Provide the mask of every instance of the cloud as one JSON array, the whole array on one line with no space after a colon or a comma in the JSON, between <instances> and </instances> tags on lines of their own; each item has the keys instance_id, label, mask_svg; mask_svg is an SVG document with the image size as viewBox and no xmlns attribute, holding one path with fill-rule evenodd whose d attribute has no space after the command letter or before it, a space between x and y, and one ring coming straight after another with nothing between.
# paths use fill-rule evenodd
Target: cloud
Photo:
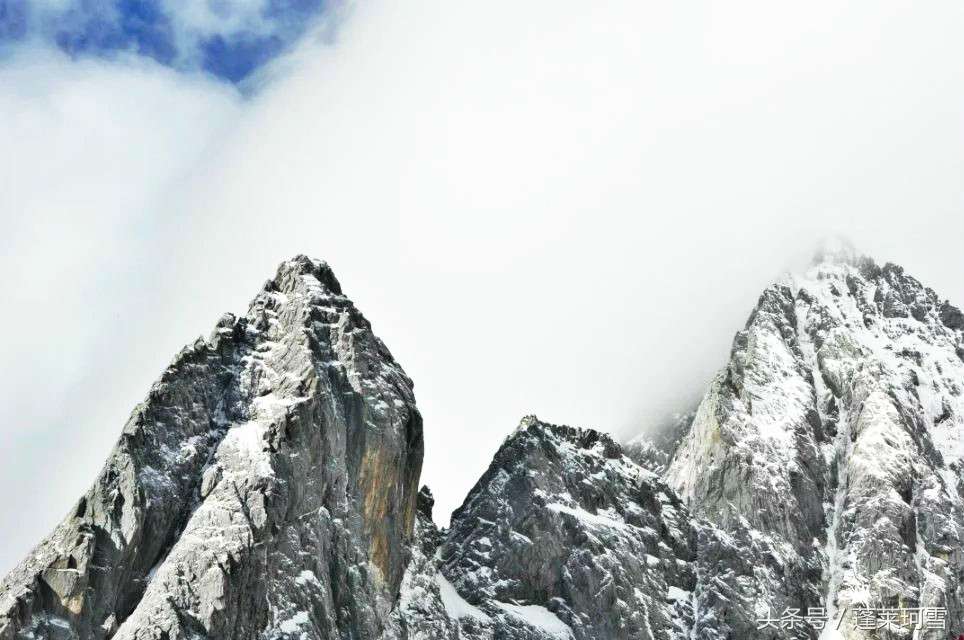
<instances>
[{"instance_id":1,"label":"cloud","mask_svg":"<svg viewBox=\"0 0 964 640\"><path fill-rule=\"evenodd\" d=\"M866 252L897 261L945 295L962 302L961 181L964 165L962 9L955 3L810 3L796 7L760 2L674 4L630 1L435 2L360 3L331 46L313 38L260 72L258 93L245 102L193 77L149 76L183 98L154 109L162 95L126 84L85 85L72 100L58 93L74 79L68 70L51 79L44 108L51 114L21 146L37 156L17 180L35 181L43 199L2 209L21 240L2 266L14 277L14 303L1 328L30 345L2 357L17 365L0 379L8 408L0 451L1 485L42 466L57 470L47 493L22 517L0 515L0 531L16 533L3 562L23 553L87 485L132 406L180 345L209 330L222 311L240 311L278 261L300 251L326 259L413 379L426 422L426 480L437 494L441 519L464 495L522 414L621 433L636 431L692 401L718 366L761 289L785 269L802 265L820 237L844 233ZM85 198L43 187L81 177ZM147 76L103 66L112 81ZM45 214L70 222L66 233L43 223ZM88 105L89 122L72 114L75 101ZM101 137L115 145L91 158ZM94 216L103 204L114 217ZM13 84L30 87L27 73Z\"/></svg>"},{"instance_id":2,"label":"cloud","mask_svg":"<svg viewBox=\"0 0 964 640\"><path fill-rule=\"evenodd\" d=\"M204 71L233 83L242 83L250 74L290 48L303 34L320 20L337 19L340 3L323 0L205 0L194 2L175 0L113 0L90 2L78 0L5 0L0 7L0 44L15 45L25 42L39 42L53 46L74 57L98 57L112 59L121 56L141 56L179 70Z\"/></svg>"},{"instance_id":3,"label":"cloud","mask_svg":"<svg viewBox=\"0 0 964 640\"><path fill-rule=\"evenodd\" d=\"M195 162L202 162L210 147L240 116L241 100L235 91L203 78L184 76L144 60L110 64L91 60L76 63L55 52L24 49L0 69L0 219L0 270L4 275L5 312L0 320L1 340L0 479L5 508L0 525L5 546L0 552L0 574L37 541L92 480L132 406L159 372L163 361L144 360L151 337L138 332L136 318L162 303L149 296L155 271L143 258L155 220L167 213L155 208L159 195L178 188Z\"/></svg>"}]
</instances>

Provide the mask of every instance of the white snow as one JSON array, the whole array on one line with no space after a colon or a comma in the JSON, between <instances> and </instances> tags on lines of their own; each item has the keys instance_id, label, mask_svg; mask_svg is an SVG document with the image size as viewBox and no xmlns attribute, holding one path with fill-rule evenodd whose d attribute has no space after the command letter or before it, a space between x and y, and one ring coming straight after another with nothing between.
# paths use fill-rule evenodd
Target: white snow
<instances>
[{"instance_id":1,"label":"white snow","mask_svg":"<svg viewBox=\"0 0 964 640\"><path fill-rule=\"evenodd\" d=\"M310 584L321 585L316 575L312 572L307 570L302 570L298 576L295 580L296 584L303 585Z\"/></svg>"},{"instance_id":2,"label":"white snow","mask_svg":"<svg viewBox=\"0 0 964 640\"><path fill-rule=\"evenodd\" d=\"M667 591L667 599L673 601L687 601L691 596L691 592L687 591L675 586L669 585Z\"/></svg>"},{"instance_id":3,"label":"white snow","mask_svg":"<svg viewBox=\"0 0 964 640\"><path fill-rule=\"evenodd\" d=\"M568 514L590 527L597 527L601 526L605 527L620 528L626 526L624 523L603 515L593 514L583 509L571 507L558 503L552 503L547 505L548 509L555 512Z\"/></svg>"},{"instance_id":4,"label":"white snow","mask_svg":"<svg viewBox=\"0 0 964 640\"><path fill-rule=\"evenodd\" d=\"M221 446L227 450L232 450L243 460L248 462L248 467L264 477L273 475L270 456L265 449L266 443L264 439L268 429L268 424L255 420L234 425L225 436ZM234 466L225 464L226 470L231 470Z\"/></svg>"},{"instance_id":5,"label":"white snow","mask_svg":"<svg viewBox=\"0 0 964 640\"><path fill-rule=\"evenodd\" d=\"M838 459L837 487L832 512L826 534L826 544L824 549L829 575L825 600L829 620L837 620L838 597L844 578L843 562L837 540L838 532L845 507L847 492L847 462L853 447L850 437L850 422L846 412L841 412L837 437L834 441L835 454ZM820 635L821 640L830 640L836 631L828 626Z\"/></svg>"},{"instance_id":6,"label":"white snow","mask_svg":"<svg viewBox=\"0 0 964 640\"><path fill-rule=\"evenodd\" d=\"M511 615L538 629L560 640L570 640L574 637L571 628L563 622L554 614L544 607L537 605L519 605L500 602L495 601L494 604Z\"/></svg>"},{"instance_id":7,"label":"white snow","mask_svg":"<svg viewBox=\"0 0 964 640\"><path fill-rule=\"evenodd\" d=\"M292 634L297 633L302 630L302 627L309 624L310 620L307 612L303 611L299 611L295 615L281 623L278 628L281 631L288 634Z\"/></svg>"},{"instance_id":8,"label":"white snow","mask_svg":"<svg viewBox=\"0 0 964 640\"><path fill-rule=\"evenodd\" d=\"M464 600L458 593L452 584L442 574L437 574L436 578L444 608L449 617L455 619L471 617L481 621L491 621L490 617L478 608Z\"/></svg>"}]
</instances>

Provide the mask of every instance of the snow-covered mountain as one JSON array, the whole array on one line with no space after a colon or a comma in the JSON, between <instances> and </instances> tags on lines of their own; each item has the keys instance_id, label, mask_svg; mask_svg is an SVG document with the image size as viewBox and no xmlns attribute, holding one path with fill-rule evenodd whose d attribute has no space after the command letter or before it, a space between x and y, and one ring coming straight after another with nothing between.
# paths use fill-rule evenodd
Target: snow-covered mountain
<instances>
[{"instance_id":1,"label":"snow-covered mountain","mask_svg":"<svg viewBox=\"0 0 964 640\"><path fill-rule=\"evenodd\" d=\"M697 408L679 415L667 428L621 445L598 431L551 425L528 416L507 438L445 530L433 524L431 492L417 489L422 457L422 430L409 379L345 295L327 265L301 256L282 264L242 318L224 317L208 340L200 340L180 353L129 420L102 474L68 517L0 585L0 640L203 639L272 640L692 640L821 638L934 640L964 629L963 466L964 315L898 268L845 252L823 256L804 274L766 289ZM887 620L890 611L932 616L911 629L906 619Z\"/></svg>"},{"instance_id":2,"label":"snow-covered mountain","mask_svg":"<svg viewBox=\"0 0 964 640\"><path fill-rule=\"evenodd\" d=\"M961 556L964 510L961 494L964 415L963 314L895 265L877 266L872 260L847 253L823 256L807 273L768 288L734 343L729 364L714 379L668 467L666 479L696 516L706 519L728 535L752 541L752 553L760 558L751 580L734 580L724 613L704 587L721 576L711 571L697 583L697 619L706 614L745 634L746 620L773 609L822 607L838 629L825 631L824 638L910 638L897 624L862 630L856 609L933 609L931 616L944 610L949 629L962 630L964 561ZM943 638L951 632L929 629L913 637Z\"/></svg>"}]
</instances>

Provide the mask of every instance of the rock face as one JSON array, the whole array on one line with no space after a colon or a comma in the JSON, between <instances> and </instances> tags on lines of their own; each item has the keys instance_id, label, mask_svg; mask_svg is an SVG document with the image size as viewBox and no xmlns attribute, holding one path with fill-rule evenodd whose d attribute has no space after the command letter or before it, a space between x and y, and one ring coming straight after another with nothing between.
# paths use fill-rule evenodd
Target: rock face
<instances>
[{"instance_id":1,"label":"rock face","mask_svg":"<svg viewBox=\"0 0 964 640\"><path fill-rule=\"evenodd\" d=\"M688 638L692 623L696 530L682 504L656 475L633 462L609 436L590 430L551 425L528 416L503 444L489 468L454 515L451 528L441 533L425 518L418 523L423 544L404 579L396 627L408 632L397 635L408 640L594 640L612 638L643 640Z\"/></svg>"},{"instance_id":2,"label":"rock face","mask_svg":"<svg viewBox=\"0 0 964 640\"><path fill-rule=\"evenodd\" d=\"M683 438L691 426L697 410L693 410L673 415L669 420L652 431L636 437L624 444L625 454L638 464L661 476L665 475L666 470Z\"/></svg>"},{"instance_id":3,"label":"rock face","mask_svg":"<svg viewBox=\"0 0 964 640\"><path fill-rule=\"evenodd\" d=\"M686 596L696 580L689 563L693 555L693 535L687 513L675 496L655 475L631 461L611 438L596 431L549 425L530 417L506 440L491 465L453 517L452 524L439 551L442 573L464 598L504 624L536 618L552 621L555 637L585 640L600 638L655 639L685 638L690 605Z\"/></svg>"},{"instance_id":4,"label":"rock face","mask_svg":"<svg viewBox=\"0 0 964 640\"><path fill-rule=\"evenodd\" d=\"M408 559L422 455L422 427L409 379L347 298L327 265L301 256L285 263L257 296L245 317L224 316L211 336L183 350L132 415L99 478L70 515L0 586L0 639L19 638L66 639L335 638L378 637L396 599Z\"/></svg>"},{"instance_id":5,"label":"rock face","mask_svg":"<svg viewBox=\"0 0 964 640\"><path fill-rule=\"evenodd\" d=\"M224 317L211 337L183 350L131 417L103 472L72 513L0 586L0 640L332 640L872 640L936 640L964 627L964 314L896 267L846 253L824 256L807 273L768 287L734 342L731 356L695 410L681 414L661 432L632 439L624 448L602 433L523 419L443 531L432 522L432 493L417 489L422 456L422 430L410 382L324 264L301 256L283 264L242 318ZM926 609L946 615L945 628L908 630L879 616L867 623L866 609ZM786 625L787 612L800 612L797 622Z\"/></svg>"},{"instance_id":6,"label":"rock face","mask_svg":"<svg viewBox=\"0 0 964 640\"><path fill-rule=\"evenodd\" d=\"M839 630L838 638L902 638L911 636L878 616L872 629L860 630L855 608L945 608L949 630L925 630L914 638L944 638L963 621L961 536L964 532L964 502L961 497L964 412L961 313L894 265L878 266L868 259L849 255L827 256L802 277L791 278L766 290L743 331L736 335L729 365L714 379L667 471L666 478L692 510L738 543L720 551L721 564L703 563L696 586L698 637L815 637L814 630L755 630L754 621L769 609L778 617L785 608L823 608ZM727 566L735 553L752 560L752 567ZM721 636L702 628L704 618L720 629ZM720 584L726 584L726 605L720 600Z\"/></svg>"}]
</instances>

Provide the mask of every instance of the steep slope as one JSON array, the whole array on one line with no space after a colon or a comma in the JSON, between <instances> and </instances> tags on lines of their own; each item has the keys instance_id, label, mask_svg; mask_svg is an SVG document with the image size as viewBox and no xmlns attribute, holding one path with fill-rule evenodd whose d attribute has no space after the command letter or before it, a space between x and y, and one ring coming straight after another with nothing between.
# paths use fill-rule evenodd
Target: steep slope
<instances>
[{"instance_id":1,"label":"steep slope","mask_svg":"<svg viewBox=\"0 0 964 640\"><path fill-rule=\"evenodd\" d=\"M695 409L689 411L672 415L669 420L648 432L631 439L623 445L623 449L627 456L641 466L661 476L665 474L667 468L684 436L689 430L695 416Z\"/></svg>"},{"instance_id":2,"label":"steep slope","mask_svg":"<svg viewBox=\"0 0 964 640\"><path fill-rule=\"evenodd\" d=\"M416 491L422 456L422 430L409 379L343 292L327 265L301 256L282 264L255 299L245 317L224 316L208 340L201 339L178 355L130 418L101 475L72 512L0 586L0 639L60 640L113 638L183 640L198 638L265 639L374 638L381 632L400 587L415 519Z\"/></svg>"},{"instance_id":3,"label":"steep slope","mask_svg":"<svg viewBox=\"0 0 964 640\"><path fill-rule=\"evenodd\" d=\"M399 598L388 625L382 636L382 640L457 640L474 637L471 632L479 629L472 624L475 619L484 617L480 611L465 603L441 576L436 552L444 536L437 528L432 519L434 500L428 487L423 487L419 495L411 559L405 572ZM459 619L463 613L466 620Z\"/></svg>"},{"instance_id":4,"label":"steep slope","mask_svg":"<svg viewBox=\"0 0 964 640\"><path fill-rule=\"evenodd\" d=\"M879 618L875 630L858 630L855 608L945 608L949 630L964 621L961 544L964 522L962 492L964 350L962 313L891 263L881 268L868 259L842 253L825 257L804 275L768 288L734 344L730 362L712 383L666 472L666 478L696 515L707 519L733 540L759 562L749 580L711 563L700 563L696 637L716 637L701 628L703 614L732 637L815 637L819 632L809 628L755 631L752 623L770 610L776 618L787 608L823 607L837 630L824 630L824 638L904 638L910 632ZM946 630L919 630L915 638L944 638ZM721 583L729 590L725 607L719 601Z\"/></svg>"},{"instance_id":5,"label":"steep slope","mask_svg":"<svg viewBox=\"0 0 964 640\"><path fill-rule=\"evenodd\" d=\"M502 445L489 468L460 507L428 567L406 577L406 586L421 589L417 598L403 593L403 602L418 601L422 608L403 609L402 616L410 628L426 628L426 619L444 618L459 624L447 634L413 634L410 638L458 638L538 640L678 639L687 638L691 614L689 593L696 582L691 563L696 538L685 509L673 493L652 473L633 463L610 437L594 431L545 424L529 416Z\"/></svg>"}]
</instances>

